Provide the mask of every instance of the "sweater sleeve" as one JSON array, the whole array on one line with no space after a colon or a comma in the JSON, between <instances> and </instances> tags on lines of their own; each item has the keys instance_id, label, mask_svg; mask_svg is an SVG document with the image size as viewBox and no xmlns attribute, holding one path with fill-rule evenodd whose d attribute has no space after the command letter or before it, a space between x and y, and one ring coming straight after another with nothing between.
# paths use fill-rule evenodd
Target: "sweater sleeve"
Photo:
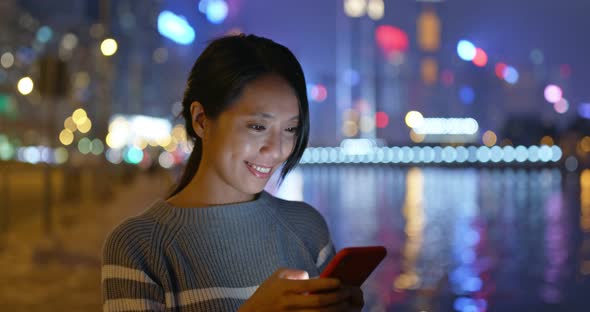
<instances>
[{"instance_id":1,"label":"sweater sleeve","mask_svg":"<svg viewBox=\"0 0 590 312\"><path fill-rule=\"evenodd\" d=\"M154 225L138 219L131 219L126 221L113 230L106 240L103 249L102 281L103 303L103 311L165 311L165 293L157 277L158 266L157 262L158 256L151 250L155 250L152 246L159 242L151 242L151 235Z\"/></svg>"}]
</instances>

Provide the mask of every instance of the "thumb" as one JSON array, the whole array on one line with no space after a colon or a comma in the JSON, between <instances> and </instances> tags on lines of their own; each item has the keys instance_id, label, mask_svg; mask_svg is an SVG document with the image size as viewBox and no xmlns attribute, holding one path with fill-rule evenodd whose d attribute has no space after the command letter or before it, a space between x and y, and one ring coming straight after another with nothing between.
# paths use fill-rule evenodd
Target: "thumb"
<instances>
[{"instance_id":1,"label":"thumb","mask_svg":"<svg viewBox=\"0 0 590 312\"><path fill-rule=\"evenodd\" d=\"M309 275L307 271L302 270L290 269L279 269L276 273L279 278L294 280L305 280L309 279Z\"/></svg>"}]
</instances>

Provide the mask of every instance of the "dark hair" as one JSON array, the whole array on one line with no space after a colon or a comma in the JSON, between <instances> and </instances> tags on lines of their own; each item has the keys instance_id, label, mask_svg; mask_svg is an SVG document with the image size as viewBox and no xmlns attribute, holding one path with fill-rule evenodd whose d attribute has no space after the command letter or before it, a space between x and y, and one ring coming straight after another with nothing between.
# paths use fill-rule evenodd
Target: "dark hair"
<instances>
[{"instance_id":1,"label":"dark hair","mask_svg":"<svg viewBox=\"0 0 590 312\"><path fill-rule=\"evenodd\" d=\"M190 107L195 100L202 104L205 115L210 119L215 119L233 103L240 95L247 84L262 76L273 74L280 76L293 88L298 99L299 109L299 122L296 135L296 143L293 150L283 166L279 181L283 180L286 175L295 167L301 158L307 145L309 134L309 112L305 78L300 64L289 49L269 39L252 35L241 34L219 38L211 42L195 62L190 72L182 103L182 115L185 120L185 126L188 138L195 144L180 180L168 197L175 195L187 186L198 170L201 158L202 144L200 137L193 131Z\"/></svg>"}]
</instances>

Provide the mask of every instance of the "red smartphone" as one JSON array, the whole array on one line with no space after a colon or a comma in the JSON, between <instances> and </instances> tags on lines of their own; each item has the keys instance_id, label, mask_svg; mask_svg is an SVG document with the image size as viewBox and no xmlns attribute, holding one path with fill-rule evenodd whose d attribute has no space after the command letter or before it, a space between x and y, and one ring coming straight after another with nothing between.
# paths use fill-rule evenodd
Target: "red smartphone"
<instances>
[{"instance_id":1,"label":"red smartphone","mask_svg":"<svg viewBox=\"0 0 590 312\"><path fill-rule=\"evenodd\" d=\"M330 262L321 274L319 278L336 278L340 280L342 284L360 287L378 265L382 261L386 255L386 249L382 246L367 246L365 247L348 247L339 251Z\"/></svg>"}]
</instances>

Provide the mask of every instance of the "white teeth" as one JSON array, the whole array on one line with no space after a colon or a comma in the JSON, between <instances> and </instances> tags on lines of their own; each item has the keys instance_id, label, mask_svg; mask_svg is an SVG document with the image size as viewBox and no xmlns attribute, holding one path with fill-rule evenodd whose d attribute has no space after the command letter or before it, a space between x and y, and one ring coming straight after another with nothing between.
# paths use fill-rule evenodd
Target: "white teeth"
<instances>
[{"instance_id":1,"label":"white teeth","mask_svg":"<svg viewBox=\"0 0 590 312\"><path fill-rule=\"evenodd\" d=\"M262 173L269 173L271 169L272 168L265 168L254 165L250 163L249 164L250 166L256 170Z\"/></svg>"}]
</instances>

